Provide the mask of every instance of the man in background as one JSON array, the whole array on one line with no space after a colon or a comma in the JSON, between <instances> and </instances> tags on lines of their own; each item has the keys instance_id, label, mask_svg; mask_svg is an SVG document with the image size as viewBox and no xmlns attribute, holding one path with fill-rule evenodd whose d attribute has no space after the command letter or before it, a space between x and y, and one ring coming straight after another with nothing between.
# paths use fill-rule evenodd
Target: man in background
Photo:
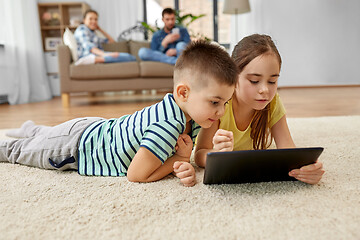
<instances>
[{"instance_id":1,"label":"man in background","mask_svg":"<svg viewBox=\"0 0 360 240\"><path fill-rule=\"evenodd\" d=\"M190 37L188 32L186 28L175 25L176 17L175 10L170 8L165 8L162 13L162 20L164 23L164 28L154 33L152 39L151 44L151 48L141 48L138 53L139 58L144 61L156 61L170 64L175 65L177 59L181 53L185 48L190 41Z\"/></svg>"}]
</instances>

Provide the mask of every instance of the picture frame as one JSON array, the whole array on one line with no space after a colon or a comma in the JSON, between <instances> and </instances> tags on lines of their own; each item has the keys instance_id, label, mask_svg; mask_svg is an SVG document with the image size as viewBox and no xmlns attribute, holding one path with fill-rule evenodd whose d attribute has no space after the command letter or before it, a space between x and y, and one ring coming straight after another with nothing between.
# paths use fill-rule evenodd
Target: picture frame
<instances>
[{"instance_id":1,"label":"picture frame","mask_svg":"<svg viewBox=\"0 0 360 240\"><path fill-rule=\"evenodd\" d=\"M45 50L56 50L57 45L61 44L62 43L62 39L59 37L48 37L46 38L45 39Z\"/></svg>"}]
</instances>

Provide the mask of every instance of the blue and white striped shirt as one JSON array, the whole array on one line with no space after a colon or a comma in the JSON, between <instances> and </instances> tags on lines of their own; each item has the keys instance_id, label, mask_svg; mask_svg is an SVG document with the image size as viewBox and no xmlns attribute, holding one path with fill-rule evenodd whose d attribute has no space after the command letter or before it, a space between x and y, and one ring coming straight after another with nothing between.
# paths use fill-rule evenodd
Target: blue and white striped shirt
<instances>
[{"instance_id":1,"label":"blue and white striped shirt","mask_svg":"<svg viewBox=\"0 0 360 240\"><path fill-rule=\"evenodd\" d=\"M77 42L77 50L79 58L89 55L91 53L91 49L94 47L101 49L103 49L102 46L103 43L107 43L108 39L104 38L100 38L100 37L96 35L96 32L88 28L85 24L80 24L77 28L74 33L74 36Z\"/></svg>"},{"instance_id":2,"label":"blue and white striped shirt","mask_svg":"<svg viewBox=\"0 0 360 240\"><path fill-rule=\"evenodd\" d=\"M128 168L133 158L140 147L144 147L151 152L163 163L175 153L175 146L179 135L185 131L186 125L186 118L184 113L176 103L172 94L167 94L162 101L151 106L145 108L130 115L126 115L119 118L99 121L92 124L85 130L80 139L79 148L79 161L78 172L82 175L111 176L125 176ZM191 120L191 132L189 134L194 142L200 128L198 124Z\"/></svg>"}]
</instances>

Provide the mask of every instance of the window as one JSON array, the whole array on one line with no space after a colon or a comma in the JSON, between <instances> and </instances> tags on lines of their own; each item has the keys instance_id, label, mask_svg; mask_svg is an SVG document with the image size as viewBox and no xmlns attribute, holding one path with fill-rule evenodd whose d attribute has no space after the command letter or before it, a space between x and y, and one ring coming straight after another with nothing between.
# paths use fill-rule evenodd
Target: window
<instances>
[{"instance_id":1,"label":"window","mask_svg":"<svg viewBox=\"0 0 360 240\"><path fill-rule=\"evenodd\" d=\"M219 0L217 1L218 5L218 42L222 44L230 44L230 31L231 15L222 13L223 10L224 0Z\"/></svg>"},{"instance_id":2,"label":"window","mask_svg":"<svg viewBox=\"0 0 360 240\"><path fill-rule=\"evenodd\" d=\"M205 14L205 16L195 21L189 25L188 30L191 36L195 36L198 34L205 36L213 40L214 38L213 12L213 0L179 0L179 7L181 15L190 13L196 15Z\"/></svg>"},{"instance_id":3,"label":"window","mask_svg":"<svg viewBox=\"0 0 360 240\"><path fill-rule=\"evenodd\" d=\"M229 45L230 41L230 24L231 16L222 13L223 8L224 0L157 0L147 0L147 7L149 8L149 3L151 3L151 5L155 4L161 7L161 11L158 11L158 15L157 22L159 27L163 26L161 19L161 12L163 8L170 7L176 9L177 6L183 15L189 13L196 15L205 14L206 16L199 19L190 24L188 28L190 34L194 36L197 35L203 35L224 45ZM149 24L154 24L153 16L152 14L151 21L148 17ZM147 8L147 15L149 16L149 10Z\"/></svg>"}]
</instances>

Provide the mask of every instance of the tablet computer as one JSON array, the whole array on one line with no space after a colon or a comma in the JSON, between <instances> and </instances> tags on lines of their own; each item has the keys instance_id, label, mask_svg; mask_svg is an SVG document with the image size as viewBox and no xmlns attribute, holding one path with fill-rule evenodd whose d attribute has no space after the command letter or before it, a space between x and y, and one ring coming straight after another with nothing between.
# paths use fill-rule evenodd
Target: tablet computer
<instances>
[{"instance_id":1,"label":"tablet computer","mask_svg":"<svg viewBox=\"0 0 360 240\"><path fill-rule=\"evenodd\" d=\"M278 149L256 150L252 150L225 152L212 152L207 154L207 157L203 182L205 184L223 184L246 183L278 181L288 181L297 180L294 178L289 176L288 173L293 169L301 168L302 166L315 163L318 158L323 151L323 147L313 147L309 148L298 148Z\"/></svg>"}]
</instances>

